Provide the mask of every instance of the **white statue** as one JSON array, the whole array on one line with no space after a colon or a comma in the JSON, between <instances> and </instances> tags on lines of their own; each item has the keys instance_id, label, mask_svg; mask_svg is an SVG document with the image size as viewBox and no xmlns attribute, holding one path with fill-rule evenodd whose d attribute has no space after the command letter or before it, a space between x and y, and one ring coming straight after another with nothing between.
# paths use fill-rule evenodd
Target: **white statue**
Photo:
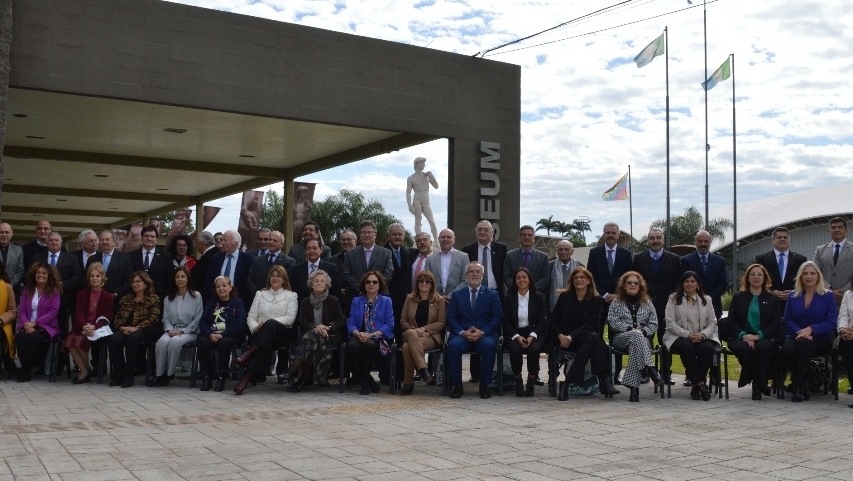
<instances>
[{"instance_id":1,"label":"white statue","mask_svg":"<svg viewBox=\"0 0 853 481\"><path fill-rule=\"evenodd\" d=\"M421 232L421 214L425 216L430 225L433 240L438 238L437 231L429 201L429 195L430 185L437 189L439 184L433 174L429 171L424 172L426 159L423 157L418 157L414 159L414 173L407 178L406 199L409 210L415 217L415 233ZM414 195L410 194L414 191Z\"/></svg>"}]
</instances>

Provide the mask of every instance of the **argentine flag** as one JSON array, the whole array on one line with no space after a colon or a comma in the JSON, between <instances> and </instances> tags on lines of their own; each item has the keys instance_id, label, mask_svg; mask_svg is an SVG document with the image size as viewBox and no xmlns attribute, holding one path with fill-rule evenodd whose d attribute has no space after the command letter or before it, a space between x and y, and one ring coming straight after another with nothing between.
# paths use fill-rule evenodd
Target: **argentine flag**
<instances>
[{"instance_id":1,"label":"argentine flag","mask_svg":"<svg viewBox=\"0 0 853 481\"><path fill-rule=\"evenodd\" d=\"M731 56L707 79L707 81L702 83L703 88L707 91L711 89L719 83L730 78L731 73L730 64Z\"/></svg>"},{"instance_id":2,"label":"argentine flag","mask_svg":"<svg viewBox=\"0 0 853 481\"><path fill-rule=\"evenodd\" d=\"M663 33L642 50L634 59L639 69L651 63L654 58L665 53L665 42L664 35Z\"/></svg>"}]
</instances>

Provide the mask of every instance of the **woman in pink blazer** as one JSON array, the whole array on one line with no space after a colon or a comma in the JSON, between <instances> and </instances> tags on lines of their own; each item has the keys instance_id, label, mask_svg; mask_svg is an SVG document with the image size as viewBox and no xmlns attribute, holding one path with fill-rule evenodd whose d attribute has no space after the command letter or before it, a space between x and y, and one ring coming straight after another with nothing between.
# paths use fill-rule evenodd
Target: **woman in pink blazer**
<instances>
[{"instance_id":1,"label":"woman in pink blazer","mask_svg":"<svg viewBox=\"0 0 853 481\"><path fill-rule=\"evenodd\" d=\"M21 365L17 377L17 382L26 382L31 381L33 368L41 362L42 345L60 333L58 318L62 285L58 271L53 267L41 262L35 262L28 270L25 277L25 287L22 292L20 303L16 338L17 352Z\"/></svg>"}]
</instances>

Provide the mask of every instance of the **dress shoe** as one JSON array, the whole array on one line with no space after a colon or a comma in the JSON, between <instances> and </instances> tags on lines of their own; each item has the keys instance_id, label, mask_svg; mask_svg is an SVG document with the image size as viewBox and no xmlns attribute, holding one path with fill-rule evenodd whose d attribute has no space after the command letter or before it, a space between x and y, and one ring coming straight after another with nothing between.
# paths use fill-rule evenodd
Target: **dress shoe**
<instances>
[{"instance_id":1,"label":"dress shoe","mask_svg":"<svg viewBox=\"0 0 853 481\"><path fill-rule=\"evenodd\" d=\"M90 383L92 374L91 371L85 375L83 378L79 378L75 376L73 379L73 384L81 384Z\"/></svg>"},{"instance_id":2,"label":"dress shoe","mask_svg":"<svg viewBox=\"0 0 853 481\"><path fill-rule=\"evenodd\" d=\"M301 391L304 385L304 383L302 379L294 379L289 388L290 392L297 393Z\"/></svg>"},{"instance_id":3,"label":"dress shoe","mask_svg":"<svg viewBox=\"0 0 853 481\"><path fill-rule=\"evenodd\" d=\"M711 397L711 393L709 388L707 384L703 384L699 386L700 396L703 401L709 401Z\"/></svg>"},{"instance_id":4,"label":"dress shoe","mask_svg":"<svg viewBox=\"0 0 853 481\"><path fill-rule=\"evenodd\" d=\"M212 385L212 380L210 376L205 376L202 381L202 384L200 390L203 391L208 391L211 389Z\"/></svg>"},{"instance_id":5,"label":"dress shoe","mask_svg":"<svg viewBox=\"0 0 853 481\"><path fill-rule=\"evenodd\" d=\"M461 383L457 384L454 384L451 388L450 394L450 398L457 399L462 397L463 393L463 388Z\"/></svg>"},{"instance_id":6,"label":"dress shoe","mask_svg":"<svg viewBox=\"0 0 853 481\"><path fill-rule=\"evenodd\" d=\"M669 379L665 381L665 385L673 386L677 383L671 379Z\"/></svg>"},{"instance_id":7,"label":"dress shoe","mask_svg":"<svg viewBox=\"0 0 853 481\"><path fill-rule=\"evenodd\" d=\"M691 387L693 385L691 380L687 379L689 380L686 380L681 384L685 387Z\"/></svg>"},{"instance_id":8,"label":"dress shoe","mask_svg":"<svg viewBox=\"0 0 853 481\"><path fill-rule=\"evenodd\" d=\"M369 386L369 388L372 393L378 393L380 390L380 384L376 382L372 376L368 375L367 378L367 382Z\"/></svg>"},{"instance_id":9,"label":"dress shoe","mask_svg":"<svg viewBox=\"0 0 853 481\"><path fill-rule=\"evenodd\" d=\"M701 397L699 386L692 386L690 393L690 397L694 400L699 400Z\"/></svg>"},{"instance_id":10,"label":"dress shoe","mask_svg":"<svg viewBox=\"0 0 853 481\"><path fill-rule=\"evenodd\" d=\"M165 387L169 385L173 377L174 379L174 375L170 376L169 375L165 375L160 377L158 381L157 386L161 387Z\"/></svg>"},{"instance_id":11,"label":"dress shoe","mask_svg":"<svg viewBox=\"0 0 853 481\"><path fill-rule=\"evenodd\" d=\"M569 397L569 384L566 380L559 383L558 401L568 401Z\"/></svg>"},{"instance_id":12,"label":"dress shoe","mask_svg":"<svg viewBox=\"0 0 853 481\"><path fill-rule=\"evenodd\" d=\"M621 392L617 390L612 383L609 376L599 376L599 389L602 394L608 397L619 394Z\"/></svg>"},{"instance_id":13,"label":"dress shoe","mask_svg":"<svg viewBox=\"0 0 853 481\"><path fill-rule=\"evenodd\" d=\"M663 386L664 382L663 378L660 375L656 369L652 366L647 366L646 369L649 379L653 382L654 386L658 387Z\"/></svg>"},{"instance_id":14,"label":"dress shoe","mask_svg":"<svg viewBox=\"0 0 853 481\"><path fill-rule=\"evenodd\" d=\"M487 399L491 398L491 394L489 390L488 384L484 383L480 383L479 386L479 394L481 399Z\"/></svg>"},{"instance_id":15,"label":"dress shoe","mask_svg":"<svg viewBox=\"0 0 853 481\"><path fill-rule=\"evenodd\" d=\"M146 386L151 387L155 387L159 385L159 381L160 377L158 376L154 376L150 378L146 384Z\"/></svg>"},{"instance_id":16,"label":"dress shoe","mask_svg":"<svg viewBox=\"0 0 853 481\"><path fill-rule=\"evenodd\" d=\"M401 389L400 394L404 396L411 395L413 392L414 388L414 384L404 384Z\"/></svg>"},{"instance_id":17,"label":"dress shoe","mask_svg":"<svg viewBox=\"0 0 853 481\"><path fill-rule=\"evenodd\" d=\"M228 377L222 376L217 379L217 382L213 389L216 392L220 392L224 391L227 378Z\"/></svg>"},{"instance_id":18,"label":"dress shoe","mask_svg":"<svg viewBox=\"0 0 853 481\"><path fill-rule=\"evenodd\" d=\"M524 384L522 380L522 378L518 377L516 378L515 379L515 393L517 397L524 397L525 393Z\"/></svg>"},{"instance_id":19,"label":"dress shoe","mask_svg":"<svg viewBox=\"0 0 853 481\"><path fill-rule=\"evenodd\" d=\"M796 402L798 403L803 401L803 397L802 392L799 388L795 387L792 394L791 399L792 402Z\"/></svg>"},{"instance_id":20,"label":"dress shoe","mask_svg":"<svg viewBox=\"0 0 853 481\"><path fill-rule=\"evenodd\" d=\"M629 387L630 391L629 402L639 402L639 388L637 387Z\"/></svg>"},{"instance_id":21,"label":"dress shoe","mask_svg":"<svg viewBox=\"0 0 853 481\"><path fill-rule=\"evenodd\" d=\"M544 386L544 381L541 381L537 374L534 380L534 384L537 386Z\"/></svg>"},{"instance_id":22,"label":"dress shoe","mask_svg":"<svg viewBox=\"0 0 853 481\"><path fill-rule=\"evenodd\" d=\"M282 373L277 375L277 383L281 385L282 384L284 384L289 381L289 380L292 376L292 374L288 371Z\"/></svg>"},{"instance_id":23,"label":"dress shoe","mask_svg":"<svg viewBox=\"0 0 853 481\"><path fill-rule=\"evenodd\" d=\"M765 396L770 396L772 392L770 387L765 385L766 386L761 387L760 389L760 393Z\"/></svg>"},{"instance_id":24,"label":"dress shoe","mask_svg":"<svg viewBox=\"0 0 853 481\"><path fill-rule=\"evenodd\" d=\"M240 366L245 367L258 349L258 346L251 346L240 356L234 362Z\"/></svg>"},{"instance_id":25,"label":"dress shoe","mask_svg":"<svg viewBox=\"0 0 853 481\"><path fill-rule=\"evenodd\" d=\"M126 376L121 385L122 388L128 388L133 386L134 384L134 376Z\"/></svg>"},{"instance_id":26,"label":"dress shoe","mask_svg":"<svg viewBox=\"0 0 853 481\"><path fill-rule=\"evenodd\" d=\"M534 387L536 382L535 379L528 378L528 379L525 390L525 396L528 397L533 397L534 395Z\"/></svg>"},{"instance_id":27,"label":"dress shoe","mask_svg":"<svg viewBox=\"0 0 853 481\"><path fill-rule=\"evenodd\" d=\"M371 393L371 389L369 384L366 380L361 382L360 395L368 395Z\"/></svg>"},{"instance_id":28,"label":"dress shoe","mask_svg":"<svg viewBox=\"0 0 853 481\"><path fill-rule=\"evenodd\" d=\"M803 401L810 401L811 399L811 393L809 389L808 388L804 388L803 390L802 388L802 397Z\"/></svg>"},{"instance_id":29,"label":"dress shoe","mask_svg":"<svg viewBox=\"0 0 853 481\"><path fill-rule=\"evenodd\" d=\"M122 385L123 381L123 378L114 378L109 382L109 386L112 387L118 386Z\"/></svg>"},{"instance_id":30,"label":"dress shoe","mask_svg":"<svg viewBox=\"0 0 853 481\"><path fill-rule=\"evenodd\" d=\"M419 371L421 379L427 384L431 384L430 383L434 384L434 376L429 372L428 368L421 368Z\"/></svg>"},{"instance_id":31,"label":"dress shoe","mask_svg":"<svg viewBox=\"0 0 853 481\"><path fill-rule=\"evenodd\" d=\"M763 400L762 399L762 393L760 389L755 387L753 387L752 394L752 400L757 401Z\"/></svg>"},{"instance_id":32,"label":"dress shoe","mask_svg":"<svg viewBox=\"0 0 853 481\"><path fill-rule=\"evenodd\" d=\"M479 375L476 375L476 376L472 374L468 382L471 383L479 383L480 379Z\"/></svg>"},{"instance_id":33,"label":"dress shoe","mask_svg":"<svg viewBox=\"0 0 853 481\"><path fill-rule=\"evenodd\" d=\"M248 372L246 372L240 382L235 386L234 391L237 396L242 395L249 383L251 382L252 374Z\"/></svg>"}]
</instances>

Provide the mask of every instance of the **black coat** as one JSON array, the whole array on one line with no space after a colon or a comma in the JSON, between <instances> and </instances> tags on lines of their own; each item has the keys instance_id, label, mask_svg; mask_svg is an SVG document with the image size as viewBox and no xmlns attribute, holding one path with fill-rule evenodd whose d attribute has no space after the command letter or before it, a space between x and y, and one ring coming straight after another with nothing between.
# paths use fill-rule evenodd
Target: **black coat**
<instances>
[{"instance_id":1,"label":"black coat","mask_svg":"<svg viewBox=\"0 0 853 481\"><path fill-rule=\"evenodd\" d=\"M745 292L739 291L733 295L728 313L728 322L724 329L728 333L721 333L721 339L724 335L728 340L740 340L739 333L745 331L749 334L757 334L748 328L748 312L753 296L749 291ZM760 327L766 338L779 342L784 338L781 319L781 312L779 298L768 292L762 292L758 297L760 320Z\"/></svg>"}]
</instances>

